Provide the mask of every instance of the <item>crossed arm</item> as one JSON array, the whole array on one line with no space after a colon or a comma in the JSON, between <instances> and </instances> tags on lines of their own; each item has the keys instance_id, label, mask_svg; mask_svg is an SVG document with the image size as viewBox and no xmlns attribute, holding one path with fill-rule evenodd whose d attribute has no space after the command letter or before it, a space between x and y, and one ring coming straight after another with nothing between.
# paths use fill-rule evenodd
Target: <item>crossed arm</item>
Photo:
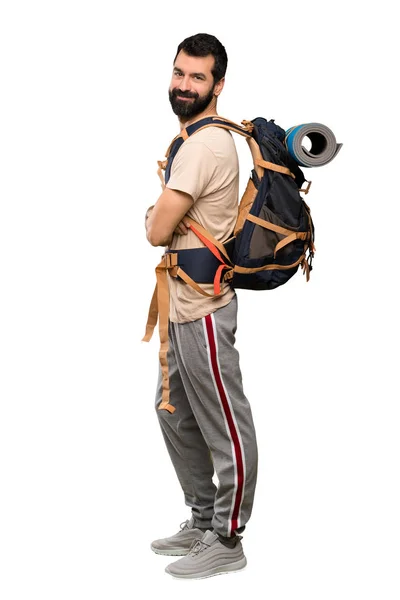
<instances>
[{"instance_id":1,"label":"crossed arm","mask_svg":"<svg viewBox=\"0 0 400 600\"><path fill-rule=\"evenodd\" d=\"M147 210L145 222L147 239L152 246L169 246L174 232L181 235L187 233L184 217L193 204L193 199L189 194L177 190L173 190L166 187L155 204Z\"/></svg>"}]
</instances>

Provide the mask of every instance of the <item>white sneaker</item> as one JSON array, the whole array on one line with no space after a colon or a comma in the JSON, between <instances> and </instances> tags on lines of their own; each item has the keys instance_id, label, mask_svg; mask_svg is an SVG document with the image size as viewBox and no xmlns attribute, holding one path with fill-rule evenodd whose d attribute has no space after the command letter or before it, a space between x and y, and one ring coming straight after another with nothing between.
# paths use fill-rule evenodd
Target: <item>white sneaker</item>
<instances>
[{"instance_id":1,"label":"white sneaker","mask_svg":"<svg viewBox=\"0 0 400 600\"><path fill-rule=\"evenodd\" d=\"M212 576L224 573L235 572L241 570L246 566L247 562L241 542L242 537L238 536L234 547L227 547L220 541L218 535L211 531L206 531L200 540L194 541L192 547L185 557L178 560L166 567L166 572L177 578L198 579Z\"/></svg>"},{"instance_id":2,"label":"white sneaker","mask_svg":"<svg viewBox=\"0 0 400 600\"><path fill-rule=\"evenodd\" d=\"M194 528L194 519L193 517L189 520L187 520L180 525L180 531L173 536L153 541L150 548L157 554L175 556L185 556L189 551L194 541L199 540L203 537L204 531Z\"/></svg>"}]
</instances>

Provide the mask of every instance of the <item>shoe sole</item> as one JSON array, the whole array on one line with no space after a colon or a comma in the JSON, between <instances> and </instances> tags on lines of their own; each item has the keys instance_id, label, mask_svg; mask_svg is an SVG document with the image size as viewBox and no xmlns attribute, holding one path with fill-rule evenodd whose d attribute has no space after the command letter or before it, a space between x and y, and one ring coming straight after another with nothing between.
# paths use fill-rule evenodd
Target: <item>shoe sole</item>
<instances>
[{"instance_id":1,"label":"shoe sole","mask_svg":"<svg viewBox=\"0 0 400 600\"><path fill-rule=\"evenodd\" d=\"M166 567L165 571L173 577L179 579L199 579L208 578L213 576L232 573L240 571L244 569L247 565L247 561L245 557L244 557L238 561L219 567L214 568L197 574L179 574L173 573Z\"/></svg>"},{"instance_id":2,"label":"shoe sole","mask_svg":"<svg viewBox=\"0 0 400 600\"><path fill-rule=\"evenodd\" d=\"M187 549L168 549L164 550L156 548L151 545L151 550L155 553L160 555L171 556L185 556L189 553L189 548Z\"/></svg>"}]
</instances>

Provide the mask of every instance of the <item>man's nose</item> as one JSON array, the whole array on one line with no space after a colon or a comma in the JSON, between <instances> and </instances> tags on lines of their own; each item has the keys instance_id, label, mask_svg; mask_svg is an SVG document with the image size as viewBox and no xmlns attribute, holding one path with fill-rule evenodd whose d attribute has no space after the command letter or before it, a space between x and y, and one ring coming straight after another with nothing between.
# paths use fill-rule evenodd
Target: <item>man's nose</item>
<instances>
[{"instance_id":1,"label":"man's nose","mask_svg":"<svg viewBox=\"0 0 400 600\"><path fill-rule=\"evenodd\" d=\"M182 77L179 87L180 90L183 91L190 91L191 88L190 83L190 77L188 76L184 76L186 77Z\"/></svg>"}]
</instances>

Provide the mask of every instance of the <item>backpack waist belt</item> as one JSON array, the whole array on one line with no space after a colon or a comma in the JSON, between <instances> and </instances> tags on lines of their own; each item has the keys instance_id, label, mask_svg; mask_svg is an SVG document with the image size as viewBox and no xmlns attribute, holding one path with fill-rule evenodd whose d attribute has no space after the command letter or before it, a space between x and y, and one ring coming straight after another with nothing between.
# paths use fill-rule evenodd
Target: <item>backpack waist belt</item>
<instances>
[{"instance_id":1,"label":"backpack waist belt","mask_svg":"<svg viewBox=\"0 0 400 600\"><path fill-rule=\"evenodd\" d=\"M206 247L201 248L178 250L168 250L166 254L175 253L177 257L177 266L188 276L196 282L200 284L215 283L215 277L218 270L221 265L221 261ZM223 244L229 257L231 256L234 244L234 238ZM181 280L185 280L177 273L176 277ZM224 272L220 272L220 281ZM175 274L169 273L173 276Z\"/></svg>"}]
</instances>

